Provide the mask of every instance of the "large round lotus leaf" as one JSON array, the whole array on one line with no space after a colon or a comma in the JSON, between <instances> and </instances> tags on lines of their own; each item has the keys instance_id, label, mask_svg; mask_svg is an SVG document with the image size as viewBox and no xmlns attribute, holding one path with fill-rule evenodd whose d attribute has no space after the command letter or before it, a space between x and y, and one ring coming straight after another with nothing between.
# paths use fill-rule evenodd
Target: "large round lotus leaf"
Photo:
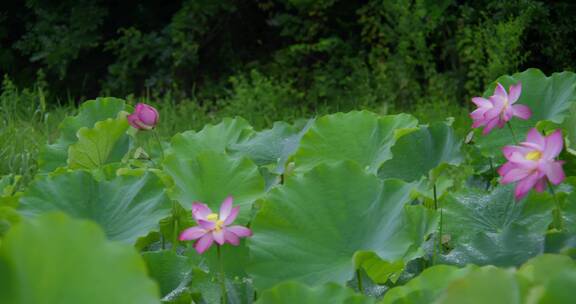
<instances>
[{"instance_id":1,"label":"large round lotus leaf","mask_svg":"<svg viewBox=\"0 0 576 304\"><path fill-rule=\"evenodd\" d=\"M205 203L214 211L218 210L223 200L228 196L233 196L235 206L240 205L240 211L237 223L247 224L251 210L251 204L264 193L264 179L260 174L256 165L250 160L246 158L233 158L224 154L204 151L198 154L195 158L191 159L185 157L181 158L179 153L167 156L164 163L165 170L173 179L175 184L173 192L174 198L180 202L187 209L191 208L192 202L197 201Z\"/></svg>"},{"instance_id":2,"label":"large round lotus leaf","mask_svg":"<svg viewBox=\"0 0 576 304\"><path fill-rule=\"evenodd\" d=\"M563 227L567 233L576 234L576 191L573 191L567 196L562 205L562 211Z\"/></svg>"},{"instance_id":3,"label":"large round lotus leaf","mask_svg":"<svg viewBox=\"0 0 576 304\"><path fill-rule=\"evenodd\" d=\"M146 252L141 255L147 266L150 277L154 279L158 283L162 297L176 298L180 295L189 292L188 286L191 280L192 265L187 257L178 255L172 251L157 251L153 252Z\"/></svg>"},{"instance_id":4,"label":"large round lotus leaf","mask_svg":"<svg viewBox=\"0 0 576 304\"><path fill-rule=\"evenodd\" d=\"M20 208L22 213L29 216L51 211L62 211L75 218L90 219L99 224L105 232L109 239L133 243L140 237L146 235L152 230L158 229L158 222L170 213L171 204L168 198L163 184L160 179L150 172L140 176L118 176L111 180L97 181L90 173L83 171L74 171L66 173L42 176L33 182L20 200Z\"/></svg>"},{"instance_id":5,"label":"large round lotus leaf","mask_svg":"<svg viewBox=\"0 0 576 304\"><path fill-rule=\"evenodd\" d=\"M541 297L538 302L540 304L554 303L555 304L570 304L574 303L574 292L576 289L576 271L562 271L552 278L546 285L543 293Z\"/></svg>"},{"instance_id":6,"label":"large round lotus leaf","mask_svg":"<svg viewBox=\"0 0 576 304\"><path fill-rule=\"evenodd\" d=\"M513 185L508 186L498 186L490 192L474 189L465 190L448 196L443 206L444 216L443 233L450 235L455 248L443 258L445 262L463 265L470 263L482 265L490 264L502 266L516 266L536 255L542 253L544 244L544 234L552 220L551 210L553 205L551 196L545 193L539 194L533 193L519 203L515 201L513 195Z\"/></svg>"},{"instance_id":7,"label":"large round lotus leaf","mask_svg":"<svg viewBox=\"0 0 576 304\"><path fill-rule=\"evenodd\" d=\"M533 285L547 284L554 276L563 271L569 271L576 272L576 263L568 256L552 254L545 254L536 257L530 260L520 267L517 273L517 277L521 278Z\"/></svg>"},{"instance_id":8,"label":"large round lotus leaf","mask_svg":"<svg viewBox=\"0 0 576 304\"><path fill-rule=\"evenodd\" d=\"M0 303L23 304L33 303L88 304L114 303L127 304L159 303L159 294L157 285L147 277L145 264L137 253L131 246L107 241L104 234L99 227L91 222L71 219L62 214L48 214L15 226L7 235L0 249Z\"/></svg>"},{"instance_id":9,"label":"large round lotus leaf","mask_svg":"<svg viewBox=\"0 0 576 304\"><path fill-rule=\"evenodd\" d=\"M433 303L451 282L466 275L477 267L473 265L468 266L464 268L458 268L454 266L443 265L439 265L428 268L415 278L409 281L407 284L390 289L385 295L381 304L398 304L402 303L421 304Z\"/></svg>"},{"instance_id":10,"label":"large round lotus leaf","mask_svg":"<svg viewBox=\"0 0 576 304\"><path fill-rule=\"evenodd\" d=\"M413 116L405 114L381 116L365 111L356 111L347 113L338 113L318 118L302 138L299 149L293 157L298 171L306 171L321 163L331 163L346 160L356 161L362 168L366 168L370 172L375 173L382 163L391 157L390 148L394 143L399 129L416 127L417 121Z\"/></svg>"},{"instance_id":11,"label":"large round lotus leaf","mask_svg":"<svg viewBox=\"0 0 576 304\"><path fill-rule=\"evenodd\" d=\"M422 207L406 213L405 208L412 186L399 180L380 180L375 176L365 172L353 162L342 162L334 165L321 165L302 175L297 175L287 181L285 185L273 189L266 198L253 223L254 236L248 239L251 257L251 264L248 269L254 278L256 287L266 288L285 280L294 280L309 284L322 284L328 282L344 283L352 277L355 269L353 257L357 251L374 251L382 260L395 261L414 252L434 224L423 220L430 218L414 215L426 211Z\"/></svg>"},{"instance_id":12,"label":"large round lotus leaf","mask_svg":"<svg viewBox=\"0 0 576 304\"><path fill-rule=\"evenodd\" d=\"M352 290L348 288L332 283L327 284L315 287L308 287L296 282L285 282L263 292L255 304L291 304L295 303L304 304L319 304L323 303L338 304L365 304L374 303L374 300L363 295L357 294Z\"/></svg>"},{"instance_id":13,"label":"large round lotus leaf","mask_svg":"<svg viewBox=\"0 0 576 304\"><path fill-rule=\"evenodd\" d=\"M391 150L393 157L382 165L378 173L381 178L398 178L409 182L418 180L422 177L428 177L429 171L443 164L459 165L463 159L460 149L461 145L461 141L456 137L452 128L444 123L436 123L429 127L423 127L399 138Z\"/></svg>"},{"instance_id":14,"label":"large round lotus leaf","mask_svg":"<svg viewBox=\"0 0 576 304\"><path fill-rule=\"evenodd\" d=\"M304 127L298 127L282 122L278 122L274 124L273 128L261 131L254 134L254 136L240 143L231 145L230 150L236 153L247 156L251 159L258 165L265 165L272 164L276 166L272 169L274 173L283 173L285 164L289 156L295 152L299 145L301 139L313 122L311 119Z\"/></svg>"},{"instance_id":15,"label":"large round lotus leaf","mask_svg":"<svg viewBox=\"0 0 576 304\"><path fill-rule=\"evenodd\" d=\"M502 269L491 266L486 266L474 270L470 272L464 277L454 280L445 290L435 303L450 304L483 304L487 303L496 304L518 304L522 303L522 296L519 284L515 279L514 273L505 269Z\"/></svg>"},{"instance_id":16,"label":"large round lotus leaf","mask_svg":"<svg viewBox=\"0 0 576 304\"><path fill-rule=\"evenodd\" d=\"M68 164L71 169L94 169L102 167L104 164L121 161L129 149L129 138L126 132L129 127L129 125L125 115L119 115L118 119L108 119L103 121L97 122L93 128L82 128L77 131L78 140L79 141L69 146Z\"/></svg>"},{"instance_id":17,"label":"large round lotus leaf","mask_svg":"<svg viewBox=\"0 0 576 304\"><path fill-rule=\"evenodd\" d=\"M115 98L108 97L106 98L99 98L84 102L80 107L78 115L65 118L59 127L61 135L55 143L44 147L40 152L38 162L40 172L50 172L59 167L66 166L67 162L68 147L78 140L76 134L80 128L86 127L91 128L99 121L105 120L111 118L116 118L119 112L125 109L125 104L123 100Z\"/></svg>"},{"instance_id":18,"label":"large round lotus leaf","mask_svg":"<svg viewBox=\"0 0 576 304\"><path fill-rule=\"evenodd\" d=\"M576 155L576 103L573 103L569 110L569 113L566 118L563 124L564 129L566 133L565 132L565 137L566 149L570 154Z\"/></svg>"},{"instance_id":19,"label":"large round lotus leaf","mask_svg":"<svg viewBox=\"0 0 576 304\"><path fill-rule=\"evenodd\" d=\"M217 125L206 125L202 130L197 132L193 131L188 131L177 134L171 139L171 147L167 153L176 155L180 158L193 159L199 153L206 151L213 151L219 153L225 152L230 145L238 143L244 140L252 134L253 130L247 121L239 117L232 119L227 117Z\"/></svg>"},{"instance_id":20,"label":"large round lotus leaf","mask_svg":"<svg viewBox=\"0 0 576 304\"><path fill-rule=\"evenodd\" d=\"M571 72L554 73L548 77L538 69L529 69L523 72L499 77L496 81L499 82L508 90L510 85L522 82L522 92L517 103L526 105L531 108L533 115L529 120L522 120L514 117L510 122L516 134L518 141L524 141L528 130L536 126L539 121L546 120L561 124L569 113L571 107L576 101L576 74ZM509 129L507 127L500 129L494 129L488 136L482 136L480 132L476 133L476 140L484 154L493 157L502 155L501 148L505 145L509 145L514 143L513 136ZM497 83L493 83L484 94L484 98L493 95Z\"/></svg>"}]
</instances>

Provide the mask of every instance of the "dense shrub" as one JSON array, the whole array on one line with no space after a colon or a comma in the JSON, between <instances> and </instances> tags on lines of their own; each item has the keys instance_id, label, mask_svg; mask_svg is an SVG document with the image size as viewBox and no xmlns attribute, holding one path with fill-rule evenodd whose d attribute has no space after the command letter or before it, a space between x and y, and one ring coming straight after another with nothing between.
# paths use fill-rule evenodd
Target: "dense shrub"
<instances>
[{"instance_id":1,"label":"dense shrub","mask_svg":"<svg viewBox=\"0 0 576 304\"><path fill-rule=\"evenodd\" d=\"M133 93L137 96L159 96L167 94L178 100L193 99L201 104L245 112L251 109L268 114L271 120L282 117L281 109L291 106L307 112L345 110L360 107L378 109L385 105L412 107L417 104L441 101L450 104L462 104L472 95L480 92L484 85L499 75L534 66L548 72L573 69L576 56L574 44L576 5L569 1L546 1L528 0L506 1L485 0L481 1L376 0L362 1L335 0L307 1L302 0L232 1L187 0L168 4L128 1L119 5L109 1L28 1L25 6L5 2L0 19L0 69L21 84L31 84L38 69L46 71L54 96L92 97L103 93L123 96ZM261 107L258 100L247 100L247 96L269 100L278 94L280 99Z\"/></svg>"}]
</instances>

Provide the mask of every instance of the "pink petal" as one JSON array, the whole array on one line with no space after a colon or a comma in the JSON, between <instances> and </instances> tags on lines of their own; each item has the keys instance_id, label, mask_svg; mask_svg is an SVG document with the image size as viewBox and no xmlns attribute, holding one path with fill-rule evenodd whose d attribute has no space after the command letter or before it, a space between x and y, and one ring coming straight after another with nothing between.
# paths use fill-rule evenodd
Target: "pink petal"
<instances>
[{"instance_id":1,"label":"pink petal","mask_svg":"<svg viewBox=\"0 0 576 304\"><path fill-rule=\"evenodd\" d=\"M239 206L232 208L232 209L230 213L226 219L225 218L224 222L225 225L229 225L237 218L240 208L240 207Z\"/></svg>"},{"instance_id":2,"label":"pink petal","mask_svg":"<svg viewBox=\"0 0 576 304\"><path fill-rule=\"evenodd\" d=\"M522 85L520 81L519 83L515 85L511 85L509 88L509 95L508 97L510 104L514 104L517 101L521 94L522 89Z\"/></svg>"},{"instance_id":3,"label":"pink petal","mask_svg":"<svg viewBox=\"0 0 576 304\"><path fill-rule=\"evenodd\" d=\"M216 227L216 223L215 222L201 219L200 219L196 222L198 222L199 226L206 230L212 230Z\"/></svg>"},{"instance_id":4,"label":"pink petal","mask_svg":"<svg viewBox=\"0 0 576 304\"><path fill-rule=\"evenodd\" d=\"M506 146L502 148L503 153L506 158L509 159L513 153L518 153L522 155L524 155L532 150L528 148L520 146Z\"/></svg>"},{"instance_id":5,"label":"pink petal","mask_svg":"<svg viewBox=\"0 0 576 304\"><path fill-rule=\"evenodd\" d=\"M498 169L498 173L501 177L502 176L506 175L509 171L517 167L516 166L516 165L510 162L508 162L504 164Z\"/></svg>"},{"instance_id":6,"label":"pink petal","mask_svg":"<svg viewBox=\"0 0 576 304\"><path fill-rule=\"evenodd\" d=\"M510 106L503 111L503 121L506 122L510 120L513 116L514 115L514 111ZM502 126L499 127L503 127L503 124Z\"/></svg>"},{"instance_id":7,"label":"pink petal","mask_svg":"<svg viewBox=\"0 0 576 304\"><path fill-rule=\"evenodd\" d=\"M516 152L514 152L508 157L509 161L515 163L516 166L522 167L526 169L530 169L532 170L538 167L538 162L531 160L527 160L523 154Z\"/></svg>"},{"instance_id":8,"label":"pink petal","mask_svg":"<svg viewBox=\"0 0 576 304\"><path fill-rule=\"evenodd\" d=\"M213 241L214 241L211 233L207 233L195 243L194 247L199 254L201 254L205 252L213 243Z\"/></svg>"},{"instance_id":9,"label":"pink petal","mask_svg":"<svg viewBox=\"0 0 576 304\"><path fill-rule=\"evenodd\" d=\"M537 182L535 186L535 190L538 192L543 192L546 188L546 179L544 178L540 178Z\"/></svg>"},{"instance_id":10,"label":"pink petal","mask_svg":"<svg viewBox=\"0 0 576 304\"><path fill-rule=\"evenodd\" d=\"M479 108L474 111L470 113L470 117L475 120L483 119L484 118L484 114L489 110L485 108Z\"/></svg>"},{"instance_id":11,"label":"pink petal","mask_svg":"<svg viewBox=\"0 0 576 304\"><path fill-rule=\"evenodd\" d=\"M499 118L497 117L488 122L483 130L483 135L487 135L498 123L499 122Z\"/></svg>"},{"instance_id":12,"label":"pink petal","mask_svg":"<svg viewBox=\"0 0 576 304\"><path fill-rule=\"evenodd\" d=\"M201 227L195 226L196 227L192 227L185 230L180 234L179 239L180 241L189 240L195 240L203 236L207 231Z\"/></svg>"},{"instance_id":13,"label":"pink petal","mask_svg":"<svg viewBox=\"0 0 576 304\"><path fill-rule=\"evenodd\" d=\"M482 97L473 97L472 100L472 102L481 108L490 108L492 107L492 103L487 99Z\"/></svg>"},{"instance_id":14,"label":"pink petal","mask_svg":"<svg viewBox=\"0 0 576 304\"><path fill-rule=\"evenodd\" d=\"M196 221L201 220L205 220L208 215L212 213L212 210L205 204L198 202L194 202L192 205L192 215L193 217Z\"/></svg>"},{"instance_id":15,"label":"pink petal","mask_svg":"<svg viewBox=\"0 0 576 304\"><path fill-rule=\"evenodd\" d=\"M145 124L151 127L153 127L156 125L159 115L156 109L150 106L146 105L145 106L138 115L139 119Z\"/></svg>"},{"instance_id":16,"label":"pink petal","mask_svg":"<svg viewBox=\"0 0 576 304\"><path fill-rule=\"evenodd\" d=\"M565 178L565 174L562 167L563 162L557 161L556 162L552 162L546 165L545 170L545 174L552 184L557 185L563 182Z\"/></svg>"},{"instance_id":17,"label":"pink petal","mask_svg":"<svg viewBox=\"0 0 576 304\"><path fill-rule=\"evenodd\" d=\"M545 147L546 143L545 137L540 134L536 128L531 128L533 129L530 129L527 135L526 141L532 143L536 144L540 147Z\"/></svg>"},{"instance_id":18,"label":"pink petal","mask_svg":"<svg viewBox=\"0 0 576 304\"><path fill-rule=\"evenodd\" d=\"M508 97L507 93L505 89L502 85L503 84L497 83L497 85L495 89L494 95L500 97L504 99L507 99Z\"/></svg>"},{"instance_id":19,"label":"pink petal","mask_svg":"<svg viewBox=\"0 0 576 304\"><path fill-rule=\"evenodd\" d=\"M492 102L494 103L494 107L488 110L484 115L485 118L489 120L499 117L501 113L504 108L504 102L501 98L497 97L491 97Z\"/></svg>"},{"instance_id":20,"label":"pink petal","mask_svg":"<svg viewBox=\"0 0 576 304\"><path fill-rule=\"evenodd\" d=\"M530 118L532 114L531 110L528 106L520 104L516 104L518 105L513 105L511 108L513 112L513 115L522 119L526 120Z\"/></svg>"},{"instance_id":21,"label":"pink petal","mask_svg":"<svg viewBox=\"0 0 576 304\"><path fill-rule=\"evenodd\" d=\"M225 241L224 234L225 231L224 230L221 230L217 231L213 231L212 234L213 237L217 244L218 243L219 245L223 245Z\"/></svg>"},{"instance_id":22,"label":"pink petal","mask_svg":"<svg viewBox=\"0 0 576 304\"><path fill-rule=\"evenodd\" d=\"M543 152L543 158L546 159L552 159L556 157L560 154L563 149L564 143L562 134L561 130L557 130L545 138L546 143L545 144L545 148Z\"/></svg>"},{"instance_id":23,"label":"pink petal","mask_svg":"<svg viewBox=\"0 0 576 304\"><path fill-rule=\"evenodd\" d=\"M538 173L535 172L528 176L518 183L515 189L515 196L516 200L519 200L526 196L526 195L534 186L538 180L539 178Z\"/></svg>"},{"instance_id":24,"label":"pink petal","mask_svg":"<svg viewBox=\"0 0 576 304\"><path fill-rule=\"evenodd\" d=\"M225 241L231 244L236 246L239 245L240 240L239 237L235 234L227 230L226 230L224 235L225 237Z\"/></svg>"},{"instance_id":25,"label":"pink petal","mask_svg":"<svg viewBox=\"0 0 576 304\"><path fill-rule=\"evenodd\" d=\"M225 198L220 208L219 213L219 219L223 221L225 221L229 215L232 209L233 201L233 200L232 196L229 196Z\"/></svg>"},{"instance_id":26,"label":"pink petal","mask_svg":"<svg viewBox=\"0 0 576 304\"><path fill-rule=\"evenodd\" d=\"M505 174L501 180L501 184L506 184L518 181L525 178L530 175L532 171L524 169L525 168L513 168L508 171L506 175Z\"/></svg>"},{"instance_id":27,"label":"pink petal","mask_svg":"<svg viewBox=\"0 0 576 304\"><path fill-rule=\"evenodd\" d=\"M139 122L138 123L138 118L136 114L131 114L127 116L127 119L130 125L135 128L137 129L141 129Z\"/></svg>"},{"instance_id":28,"label":"pink petal","mask_svg":"<svg viewBox=\"0 0 576 304\"><path fill-rule=\"evenodd\" d=\"M474 123L472 123L472 128L475 128L473 129L483 126L485 123L486 122L482 119L478 120L474 120Z\"/></svg>"},{"instance_id":29,"label":"pink petal","mask_svg":"<svg viewBox=\"0 0 576 304\"><path fill-rule=\"evenodd\" d=\"M142 103L138 103L135 107L134 113L138 115L139 114L145 109L146 105L147 104Z\"/></svg>"},{"instance_id":30,"label":"pink petal","mask_svg":"<svg viewBox=\"0 0 576 304\"><path fill-rule=\"evenodd\" d=\"M245 227L236 225L237 226L233 226L227 227L227 231L231 232L238 236L239 237L247 237L252 235L252 233L250 229Z\"/></svg>"}]
</instances>

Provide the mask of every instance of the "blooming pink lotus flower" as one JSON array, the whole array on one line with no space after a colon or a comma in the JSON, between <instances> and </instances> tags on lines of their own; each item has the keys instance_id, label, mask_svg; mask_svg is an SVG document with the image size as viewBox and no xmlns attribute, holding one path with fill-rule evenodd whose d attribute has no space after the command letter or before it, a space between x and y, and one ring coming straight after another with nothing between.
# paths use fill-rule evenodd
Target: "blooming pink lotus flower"
<instances>
[{"instance_id":1,"label":"blooming pink lotus flower","mask_svg":"<svg viewBox=\"0 0 576 304\"><path fill-rule=\"evenodd\" d=\"M240 237L247 237L252 235L251 230L245 227L236 225L234 226L229 226L236 218L239 211L239 207L232 207L233 202L233 198L229 196L223 201L218 214L214 213L206 204L195 202L192 205L192 216L199 225L187 229L182 232L179 238L181 241L186 240L197 240L194 246L197 252L201 254L207 250L215 241L218 245L222 245L227 242L233 245L238 245Z\"/></svg>"},{"instance_id":2,"label":"blooming pink lotus flower","mask_svg":"<svg viewBox=\"0 0 576 304\"><path fill-rule=\"evenodd\" d=\"M515 198L518 200L522 198L533 188L538 192L545 191L547 180L556 185L560 183L566 178L562 167L563 161L555 160L563 149L563 139L561 131L557 130L545 138L534 128L528 132L526 141L517 146L507 146L503 148L503 152L508 161L503 166L499 168L498 173L502 176L501 183L506 184L516 182L518 183L515 189Z\"/></svg>"},{"instance_id":3,"label":"blooming pink lotus flower","mask_svg":"<svg viewBox=\"0 0 576 304\"><path fill-rule=\"evenodd\" d=\"M525 105L513 105L521 95L522 87L521 83L510 86L510 91L508 94L504 87L498 82L493 96L488 99L480 97L473 97L471 101L479 107L469 115L474 121L472 126L473 128L484 127L483 132L484 135L488 134L495 126L502 128L511 118L515 116L525 120L530 118L532 114L530 108Z\"/></svg>"},{"instance_id":4,"label":"blooming pink lotus flower","mask_svg":"<svg viewBox=\"0 0 576 304\"><path fill-rule=\"evenodd\" d=\"M138 103L135 108L135 112L127 116L128 121L131 126L137 129L142 130L149 130L154 128L158 122L159 114L157 110L153 107L149 105L142 103Z\"/></svg>"}]
</instances>

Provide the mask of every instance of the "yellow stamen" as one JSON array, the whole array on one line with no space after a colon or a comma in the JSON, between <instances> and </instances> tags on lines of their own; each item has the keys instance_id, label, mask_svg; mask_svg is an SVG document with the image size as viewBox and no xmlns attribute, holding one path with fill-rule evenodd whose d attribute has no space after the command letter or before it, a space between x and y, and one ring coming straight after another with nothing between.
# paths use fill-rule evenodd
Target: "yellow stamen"
<instances>
[{"instance_id":1,"label":"yellow stamen","mask_svg":"<svg viewBox=\"0 0 576 304\"><path fill-rule=\"evenodd\" d=\"M542 153L539 151L535 150L530 152L525 155L525 159L534 161L538 160L542 157Z\"/></svg>"},{"instance_id":2,"label":"yellow stamen","mask_svg":"<svg viewBox=\"0 0 576 304\"><path fill-rule=\"evenodd\" d=\"M208 220L215 223L216 224L214 230L216 231L220 231L224 225L224 223L223 221L218 219L218 214L214 213L210 213L206 218Z\"/></svg>"}]
</instances>

